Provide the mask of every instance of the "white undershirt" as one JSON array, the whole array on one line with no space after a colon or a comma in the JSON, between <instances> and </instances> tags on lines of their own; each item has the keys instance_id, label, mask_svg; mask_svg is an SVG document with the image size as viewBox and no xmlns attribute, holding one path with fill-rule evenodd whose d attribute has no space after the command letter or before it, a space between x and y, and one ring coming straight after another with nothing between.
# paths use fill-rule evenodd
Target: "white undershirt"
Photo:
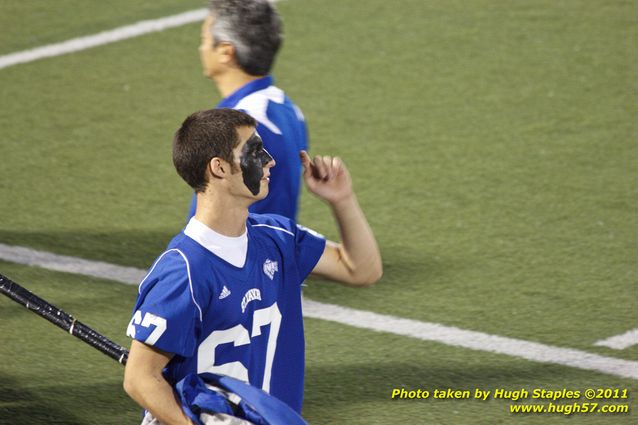
<instances>
[{"instance_id":1,"label":"white undershirt","mask_svg":"<svg viewBox=\"0 0 638 425\"><path fill-rule=\"evenodd\" d=\"M222 235L214 231L198 220L192 217L184 230L186 235L197 242L211 252L234 266L241 268L245 265L248 241L247 236L247 231L242 235L238 237L230 237Z\"/></svg>"}]
</instances>

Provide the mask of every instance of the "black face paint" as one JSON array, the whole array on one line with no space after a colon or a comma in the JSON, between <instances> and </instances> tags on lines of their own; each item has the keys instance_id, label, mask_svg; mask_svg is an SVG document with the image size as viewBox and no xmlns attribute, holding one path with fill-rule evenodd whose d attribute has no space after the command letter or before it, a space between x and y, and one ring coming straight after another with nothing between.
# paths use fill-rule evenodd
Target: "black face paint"
<instances>
[{"instance_id":1,"label":"black face paint","mask_svg":"<svg viewBox=\"0 0 638 425\"><path fill-rule=\"evenodd\" d=\"M261 179L263 178L263 167L273 159L267 151L263 148L262 140L256 133L251 136L243 147L240 162L244 183L253 195L257 195L260 190Z\"/></svg>"}]
</instances>

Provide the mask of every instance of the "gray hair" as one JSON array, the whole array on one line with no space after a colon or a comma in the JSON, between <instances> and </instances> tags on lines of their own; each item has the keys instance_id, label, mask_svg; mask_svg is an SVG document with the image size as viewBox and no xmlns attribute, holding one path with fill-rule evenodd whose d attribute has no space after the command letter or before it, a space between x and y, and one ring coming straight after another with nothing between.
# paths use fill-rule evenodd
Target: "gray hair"
<instances>
[{"instance_id":1,"label":"gray hair","mask_svg":"<svg viewBox=\"0 0 638 425\"><path fill-rule=\"evenodd\" d=\"M210 31L216 44L223 42L230 42L234 47L238 64L242 70L251 75L259 76L269 74L275 60L276 55L282 43L282 22L275 8L269 0L211 0L209 4L209 10L214 19Z\"/></svg>"}]
</instances>

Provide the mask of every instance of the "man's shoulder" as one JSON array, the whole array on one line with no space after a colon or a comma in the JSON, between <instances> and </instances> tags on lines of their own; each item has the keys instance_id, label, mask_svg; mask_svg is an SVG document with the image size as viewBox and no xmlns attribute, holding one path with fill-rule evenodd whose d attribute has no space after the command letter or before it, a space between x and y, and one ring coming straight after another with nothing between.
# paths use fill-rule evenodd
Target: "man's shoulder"
<instances>
[{"instance_id":1,"label":"man's shoulder","mask_svg":"<svg viewBox=\"0 0 638 425\"><path fill-rule=\"evenodd\" d=\"M275 86L269 86L267 88L253 92L240 99L233 107L233 109L243 110L257 120L260 125L264 127L269 131L275 134L281 135L283 130L279 127L286 122L286 126L291 124L299 126L304 125L305 119L301 109L292 102L284 92L284 91Z\"/></svg>"},{"instance_id":2,"label":"man's shoulder","mask_svg":"<svg viewBox=\"0 0 638 425\"><path fill-rule=\"evenodd\" d=\"M209 256L209 251L204 248L198 243L188 236L182 231L173 238L168 245L163 255L169 255L170 258L174 260L181 261L191 264L197 264L203 261L207 261L207 257Z\"/></svg>"},{"instance_id":3,"label":"man's shoulder","mask_svg":"<svg viewBox=\"0 0 638 425\"><path fill-rule=\"evenodd\" d=\"M214 255L182 232L171 241L163 253L159 255L140 284L140 292L147 292L157 286L162 287L167 284L170 289L178 284L187 286L191 288L197 285L200 295L209 284L203 284L211 279L213 275L210 271L218 265L210 258Z\"/></svg>"},{"instance_id":4,"label":"man's shoulder","mask_svg":"<svg viewBox=\"0 0 638 425\"><path fill-rule=\"evenodd\" d=\"M264 214L250 213L247 220L247 225L250 229L252 231L259 234L276 234L285 235L285 237L295 237L295 229L296 225L292 219L276 214Z\"/></svg>"},{"instance_id":5,"label":"man's shoulder","mask_svg":"<svg viewBox=\"0 0 638 425\"><path fill-rule=\"evenodd\" d=\"M181 251L190 249L190 242L192 239L187 236L182 229L182 231L173 237L167 246L167 250L179 250Z\"/></svg>"}]
</instances>

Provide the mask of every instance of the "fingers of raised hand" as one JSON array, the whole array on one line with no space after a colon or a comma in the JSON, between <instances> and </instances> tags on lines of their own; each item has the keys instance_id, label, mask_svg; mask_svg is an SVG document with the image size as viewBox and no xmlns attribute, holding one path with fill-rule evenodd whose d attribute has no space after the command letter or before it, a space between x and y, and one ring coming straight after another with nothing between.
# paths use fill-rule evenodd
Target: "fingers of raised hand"
<instances>
[{"instance_id":1,"label":"fingers of raised hand","mask_svg":"<svg viewBox=\"0 0 638 425\"><path fill-rule=\"evenodd\" d=\"M313 161L314 169L314 177L320 180L326 181L330 178L331 164L331 157L327 156L322 156L318 155L315 156Z\"/></svg>"},{"instance_id":2,"label":"fingers of raised hand","mask_svg":"<svg viewBox=\"0 0 638 425\"><path fill-rule=\"evenodd\" d=\"M300 150L300 156L301 162L303 169L303 174L304 178L308 178L312 176L312 163L310 158L307 152L302 150L301 152Z\"/></svg>"},{"instance_id":3,"label":"fingers of raised hand","mask_svg":"<svg viewBox=\"0 0 638 425\"><path fill-rule=\"evenodd\" d=\"M311 160L307 152L308 151L302 150L299 153L301 162L304 167L310 165Z\"/></svg>"},{"instance_id":4,"label":"fingers of raised hand","mask_svg":"<svg viewBox=\"0 0 638 425\"><path fill-rule=\"evenodd\" d=\"M343 164L340 158L338 157L333 157L332 160L332 168L334 175L337 175L343 168Z\"/></svg>"},{"instance_id":5,"label":"fingers of raised hand","mask_svg":"<svg viewBox=\"0 0 638 425\"><path fill-rule=\"evenodd\" d=\"M300 152L300 157L304 171L304 177L306 178L311 177L317 180L326 182L334 179L343 173L344 167L340 157L325 156L317 155L311 159L305 150Z\"/></svg>"}]
</instances>

